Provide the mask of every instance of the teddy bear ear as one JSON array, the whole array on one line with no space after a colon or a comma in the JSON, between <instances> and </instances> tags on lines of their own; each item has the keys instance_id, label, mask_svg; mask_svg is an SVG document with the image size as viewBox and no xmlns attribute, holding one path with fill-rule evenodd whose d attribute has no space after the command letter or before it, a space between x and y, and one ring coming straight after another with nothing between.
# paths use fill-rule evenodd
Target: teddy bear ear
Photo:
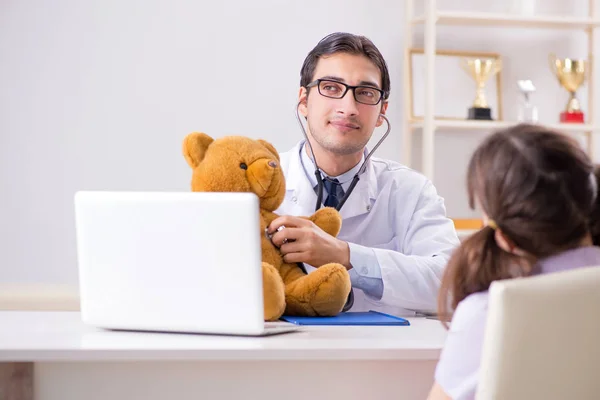
<instances>
[{"instance_id":1,"label":"teddy bear ear","mask_svg":"<svg viewBox=\"0 0 600 400\"><path fill-rule=\"evenodd\" d=\"M187 135L183 142L183 154L189 165L193 168L197 167L204 158L207 150L210 144L215 140L208 135L204 133L195 133L197 132Z\"/></svg>"},{"instance_id":2,"label":"teddy bear ear","mask_svg":"<svg viewBox=\"0 0 600 400\"><path fill-rule=\"evenodd\" d=\"M259 144L260 143L264 146L276 157L279 162L280 160L279 154L277 151L274 146L270 143L264 140L260 139L258 139Z\"/></svg>"}]
</instances>

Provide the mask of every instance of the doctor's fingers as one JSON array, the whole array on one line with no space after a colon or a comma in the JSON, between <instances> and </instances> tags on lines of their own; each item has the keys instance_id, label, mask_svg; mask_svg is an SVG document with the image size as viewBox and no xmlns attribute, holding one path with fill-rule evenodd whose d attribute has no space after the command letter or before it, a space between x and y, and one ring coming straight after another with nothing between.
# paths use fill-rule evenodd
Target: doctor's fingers
<instances>
[{"instance_id":1,"label":"doctor's fingers","mask_svg":"<svg viewBox=\"0 0 600 400\"><path fill-rule=\"evenodd\" d=\"M284 262L289 263L309 263L310 255L306 252L292 252L284 255L283 258Z\"/></svg>"},{"instance_id":2,"label":"doctor's fingers","mask_svg":"<svg viewBox=\"0 0 600 400\"><path fill-rule=\"evenodd\" d=\"M288 254L295 253L303 252L305 249L305 244L300 241L292 241L281 245L280 250L281 252L284 256Z\"/></svg>"},{"instance_id":3,"label":"doctor's fingers","mask_svg":"<svg viewBox=\"0 0 600 400\"><path fill-rule=\"evenodd\" d=\"M275 232L282 226L292 228L306 227L311 225L312 223L310 220L303 218L292 216L282 216L273 220L269 225L268 229L269 235Z\"/></svg>"},{"instance_id":4,"label":"doctor's fingers","mask_svg":"<svg viewBox=\"0 0 600 400\"><path fill-rule=\"evenodd\" d=\"M287 227L279 231L274 234L271 239L272 243L277 247L281 247L282 245L293 241L297 241L298 239L302 238L303 234L303 228L291 228Z\"/></svg>"}]
</instances>

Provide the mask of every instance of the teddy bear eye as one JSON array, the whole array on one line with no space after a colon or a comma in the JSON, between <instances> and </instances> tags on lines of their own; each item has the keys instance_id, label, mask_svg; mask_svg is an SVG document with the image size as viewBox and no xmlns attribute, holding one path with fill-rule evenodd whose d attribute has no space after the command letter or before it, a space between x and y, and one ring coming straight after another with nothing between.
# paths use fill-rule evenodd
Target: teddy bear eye
<instances>
[{"instance_id":1,"label":"teddy bear eye","mask_svg":"<svg viewBox=\"0 0 600 400\"><path fill-rule=\"evenodd\" d=\"M243 163L240 163L240 168L244 170L247 170L248 167L247 164Z\"/></svg>"}]
</instances>

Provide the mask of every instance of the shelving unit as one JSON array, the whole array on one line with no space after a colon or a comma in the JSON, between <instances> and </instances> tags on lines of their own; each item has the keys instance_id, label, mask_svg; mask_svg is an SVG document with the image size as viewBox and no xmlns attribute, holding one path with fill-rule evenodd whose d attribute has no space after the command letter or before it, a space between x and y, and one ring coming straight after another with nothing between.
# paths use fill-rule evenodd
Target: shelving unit
<instances>
[{"instance_id":1,"label":"shelving unit","mask_svg":"<svg viewBox=\"0 0 600 400\"><path fill-rule=\"evenodd\" d=\"M512 121L492 121L470 120L440 120L434 119L433 123L435 128L468 130L472 131L492 129L499 129L511 126L516 122ZM600 128L600 127L593 128L595 127L590 124L578 124L557 123L553 124L544 124L544 126L561 131L576 133L585 133ZM411 123L412 129L423 129L424 125L424 122L418 120Z\"/></svg>"},{"instance_id":2,"label":"shelving unit","mask_svg":"<svg viewBox=\"0 0 600 400\"><path fill-rule=\"evenodd\" d=\"M600 26L600 21L589 18L563 17L557 16L531 16L533 17L505 14L500 14L476 12L461 12L439 11L436 14L437 18L436 23L439 25L448 25L502 27L536 28L559 29L586 29ZM425 16L419 16L411 19L411 25L425 23Z\"/></svg>"},{"instance_id":3,"label":"shelving unit","mask_svg":"<svg viewBox=\"0 0 600 400\"><path fill-rule=\"evenodd\" d=\"M405 7L404 87L408 88L412 86L410 74L411 50L413 46L413 28L420 23L424 25L425 80L424 87L424 114L422 119L415 120L411 119L410 106L412 99L412 90L404 90L405 118L403 156L404 163L410 166L412 159L412 136L415 131L422 131L422 173L430 179L434 177L435 150L434 145L435 132L439 129L454 131L488 131L513 125L518 121L488 121L435 119L434 114L435 79L434 72L436 53L436 28L440 25L546 29L559 29L584 30L588 38L588 52L587 59L589 71L586 77L586 85L588 89L588 97L585 124L565 124L540 121L544 125L561 131L585 135L588 152L593 159L594 141L594 132L600 130L600 126L596 125L593 110L594 63L593 59L594 37L594 29L600 26L600 20L595 11L594 0L588 0L588 18L552 16L528 16L475 12L456 12L437 10L436 0L424 0L424 15L414 16L414 0L405 0Z\"/></svg>"}]
</instances>

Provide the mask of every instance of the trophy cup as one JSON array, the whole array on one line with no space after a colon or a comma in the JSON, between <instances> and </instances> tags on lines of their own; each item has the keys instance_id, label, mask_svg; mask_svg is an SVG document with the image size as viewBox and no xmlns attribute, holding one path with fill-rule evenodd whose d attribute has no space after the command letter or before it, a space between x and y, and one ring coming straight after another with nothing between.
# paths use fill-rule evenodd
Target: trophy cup
<instances>
[{"instance_id":1,"label":"trophy cup","mask_svg":"<svg viewBox=\"0 0 600 400\"><path fill-rule=\"evenodd\" d=\"M531 122L533 123L538 122L538 112L537 107L531 104L529 100L529 97L531 93L535 92L536 89L531 80L518 80L517 85L519 89L523 95L523 103L520 105L518 113L518 122Z\"/></svg>"},{"instance_id":2,"label":"trophy cup","mask_svg":"<svg viewBox=\"0 0 600 400\"><path fill-rule=\"evenodd\" d=\"M477 89L476 90L476 96L473 105L468 111L468 119L481 120L492 120L491 114L491 110L487 103L484 93L484 85L486 81L500 71L501 67L501 60L496 59L462 58L461 62L461 66L475 81Z\"/></svg>"},{"instance_id":3,"label":"trophy cup","mask_svg":"<svg viewBox=\"0 0 600 400\"><path fill-rule=\"evenodd\" d=\"M561 112L560 117L560 121L566 123L584 123L584 114L581 110L579 102L576 96L576 91L583 83L585 79L586 63L584 60L576 60L567 58L563 59L558 58L553 54L549 54L550 67L554 72L560 84L571 94L565 111Z\"/></svg>"}]
</instances>

